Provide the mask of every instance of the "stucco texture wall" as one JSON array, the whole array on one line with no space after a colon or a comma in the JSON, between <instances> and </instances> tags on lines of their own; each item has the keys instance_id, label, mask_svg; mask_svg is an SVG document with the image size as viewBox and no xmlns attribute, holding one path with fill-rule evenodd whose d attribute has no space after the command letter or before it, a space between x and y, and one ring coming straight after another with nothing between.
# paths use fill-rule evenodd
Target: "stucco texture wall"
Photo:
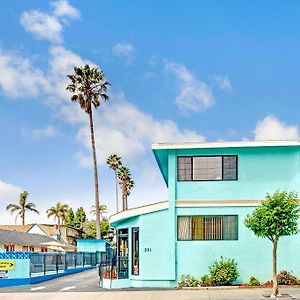
<instances>
[{"instance_id":1,"label":"stucco texture wall","mask_svg":"<svg viewBox=\"0 0 300 300\"><path fill-rule=\"evenodd\" d=\"M209 266L217 259L221 257L234 258L237 262L240 275L238 279L238 283L247 283L250 277L254 276L263 282L272 279L272 243L267 239L259 238L254 235L251 230L245 227L244 222L246 215L252 211L255 207L215 207L213 208L183 208L177 209L177 215L218 215L222 214L227 215L233 214L238 215L238 240L234 241L177 241L177 275L189 274L195 276L200 279L204 274L208 274ZM289 237L284 237L279 240L278 255L278 272L281 270L292 270L295 275L300 276L300 257L299 253L300 241L300 234Z\"/></svg>"},{"instance_id":2,"label":"stucco texture wall","mask_svg":"<svg viewBox=\"0 0 300 300\"><path fill-rule=\"evenodd\" d=\"M96 251L102 252L106 252L106 246L107 242L104 240L100 240L78 239L77 242L77 252L98 252Z\"/></svg>"},{"instance_id":3,"label":"stucco texture wall","mask_svg":"<svg viewBox=\"0 0 300 300\"><path fill-rule=\"evenodd\" d=\"M172 272L174 268L173 249L174 241L169 238L170 227L168 209L156 212L147 214L132 218L124 221L118 225L118 229L123 228L129 228L129 278L133 280L170 280L174 279L172 276ZM131 228L133 227L139 227L139 238L140 262L139 260L140 268L140 275L132 275L131 264L131 257L132 253L131 251L132 239Z\"/></svg>"},{"instance_id":4,"label":"stucco texture wall","mask_svg":"<svg viewBox=\"0 0 300 300\"><path fill-rule=\"evenodd\" d=\"M300 152L299 147L256 147L252 148L238 148L204 149L176 150L176 156L219 155L238 155L238 181L201 181L177 182L176 191L176 200L258 200L263 199L267 192L272 193L279 189L283 189L300 192ZM177 179L177 172L174 172L170 175L169 182Z\"/></svg>"}]
</instances>

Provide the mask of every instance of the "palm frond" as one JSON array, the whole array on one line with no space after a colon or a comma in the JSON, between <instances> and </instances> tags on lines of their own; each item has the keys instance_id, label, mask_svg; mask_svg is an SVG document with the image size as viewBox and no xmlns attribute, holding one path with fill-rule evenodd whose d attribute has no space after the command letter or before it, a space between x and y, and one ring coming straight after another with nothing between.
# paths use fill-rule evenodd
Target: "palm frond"
<instances>
[{"instance_id":1,"label":"palm frond","mask_svg":"<svg viewBox=\"0 0 300 300\"><path fill-rule=\"evenodd\" d=\"M104 80L104 73L99 69L95 67L91 67L87 64L81 67L74 67L74 73L66 76L70 79L70 84L65 88L72 93L71 100L79 103L81 107L85 112L89 114L91 110L92 105L96 108L100 106L100 99L106 102L109 98L107 93L108 87L110 83Z\"/></svg>"},{"instance_id":2,"label":"palm frond","mask_svg":"<svg viewBox=\"0 0 300 300\"><path fill-rule=\"evenodd\" d=\"M28 211L34 212L38 214L39 214L39 211L36 209L35 204L31 203L28 203L25 207L25 209L30 210Z\"/></svg>"},{"instance_id":3,"label":"palm frond","mask_svg":"<svg viewBox=\"0 0 300 300\"><path fill-rule=\"evenodd\" d=\"M11 204L7 205L6 209L8 212L9 210L11 214L14 214L12 213L20 211L23 209L18 205L14 204Z\"/></svg>"},{"instance_id":4,"label":"palm frond","mask_svg":"<svg viewBox=\"0 0 300 300\"><path fill-rule=\"evenodd\" d=\"M121 157L116 154L111 154L107 159L106 163L108 164L111 169L116 170L120 168L122 166Z\"/></svg>"}]
</instances>

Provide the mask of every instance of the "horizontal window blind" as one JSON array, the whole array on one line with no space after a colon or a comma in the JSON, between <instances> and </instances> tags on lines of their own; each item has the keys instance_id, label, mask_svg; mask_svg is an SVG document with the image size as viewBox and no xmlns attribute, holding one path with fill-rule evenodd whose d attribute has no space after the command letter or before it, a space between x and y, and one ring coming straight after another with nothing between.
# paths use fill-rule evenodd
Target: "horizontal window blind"
<instances>
[{"instance_id":1,"label":"horizontal window blind","mask_svg":"<svg viewBox=\"0 0 300 300\"><path fill-rule=\"evenodd\" d=\"M178 240L238 240L238 217L235 215L217 215L215 216L178 216L177 227L178 236Z\"/></svg>"}]
</instances>

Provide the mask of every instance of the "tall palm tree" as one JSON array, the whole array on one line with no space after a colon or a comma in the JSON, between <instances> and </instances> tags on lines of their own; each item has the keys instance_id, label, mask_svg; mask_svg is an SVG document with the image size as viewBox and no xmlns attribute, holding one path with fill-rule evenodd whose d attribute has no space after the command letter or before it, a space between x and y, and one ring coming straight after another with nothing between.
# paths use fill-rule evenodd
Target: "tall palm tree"
<instances>
[{"instance_id":1,"label":"tall palm tree","mask_svg":"<svg viewBox=\"0 0 300 300\"><path fill-rule=\"evenodd\" d=\"M108 87L110 83L105 81L104 77L104 73L99 69L95 67L90 67L88 64L82 67L74 67L74 74L66 76L71 80L71 84L68 85L66 89L72 93L71 101L79 103L80 107L87 113L89 117L90 129L91 140L93 155L94 174L95 188L95 196L96 218L96 238L101 239L100 217L99 208L100 203L99 196L98 176L97 165L96 150L94 133L93 116L93 106L96 110L100 106L101 100L107 101L110 98L107 94Z\"/></svg>"},{"instance_id":2,"label":"tall palm tree","mask_svg":"<svg viewBox=\"0 0 300 300\"><path fill-rule=\"evenodd\" d=\"M107 206L105 205L100 205L99 207L100 217L100 221L102 221L102 216L104 212L107 212ZM94 216L96 215L96 212L94 204L91 208L90 214Z\"/></svg>"},{"instance_id":3,"label":"tall palm tree","mask_svg":"<svg viewBox=\"0 0 300 300\"><path fill-rule=\"evenodd\" d=\"M117 173L118 169L122 166L121 157L116 154L111 154L108 158L106 163L107 163L112 170L114 170L115 174L115 185L116 201L116 211L119 212L118 197L118 178Z\"/></svg>"},{"instance_id":4,"label":"tall palm tree","mask_svg":"<svg viewBox=\"0 0 300 300\"><path fill-rule=\"evenodd\" d=\"M69 209L69 207L67 204L63 204L59 202L57 202L55 206L53 206L47 210L47 218L54 217L55 220L57 220L58 229L58 233L59 237L58 240L60 240L61 230L61 225L65 218Z\"/></svg>"},{"instance_id":5,"label":"tall palm tree","mask_svg":"<svg viewBox=\"0 0 300 300\"><path fill-rule=\"evenodd\" d=\"M17 204L11 204L7 205L6 210L12 212L10 213L15 213L16 211L16 219L19 214L21 216L22 224L23 225L25 225L25 215L26 211L31 211L35 213L39 214L39 212L36 208L35 204L31 202L28 202L27 204L27 200L29 193L26 191L24 191L24 192L20 194L19 203Z\"/></svg>"},{"instance_id":6,"label":"tall palm tree","mask_svg":"<svg viewBox=\"0 0 300 300\"><path fill-rule=\"evenodd\" d=\"M134 182L132 179L131 174L128 168L127 168L123 166L118 170L119 185L120 183L122 190L122 198L123 210L127 210L128 208L128 196L130 195L131 191L134 186Z\"/></svg>"}]
</instances>

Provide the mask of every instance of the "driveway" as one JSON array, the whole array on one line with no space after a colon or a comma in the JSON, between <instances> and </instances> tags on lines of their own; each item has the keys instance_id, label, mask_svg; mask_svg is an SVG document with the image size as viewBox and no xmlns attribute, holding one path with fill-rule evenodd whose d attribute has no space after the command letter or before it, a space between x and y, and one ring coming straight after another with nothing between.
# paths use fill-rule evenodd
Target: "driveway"
<instances>
[{"instance_id":1,"label":"driveway","mask_svg":"<svg viewBox=\"0 0 300 300\"><path fill-rule=\"evenodd\" d=\"M99 280L98 273L98 269L93 269L74 274L60 277L55 279L42 282L37 284L25 286L11 287L4 288L0 288L0 293L13 293L36 292L64 292L68 291L84 292L96 292L101 290L97 285ZM82 300L80 299L72 299L75 300Z\"/></svg>"}]
</instances>

